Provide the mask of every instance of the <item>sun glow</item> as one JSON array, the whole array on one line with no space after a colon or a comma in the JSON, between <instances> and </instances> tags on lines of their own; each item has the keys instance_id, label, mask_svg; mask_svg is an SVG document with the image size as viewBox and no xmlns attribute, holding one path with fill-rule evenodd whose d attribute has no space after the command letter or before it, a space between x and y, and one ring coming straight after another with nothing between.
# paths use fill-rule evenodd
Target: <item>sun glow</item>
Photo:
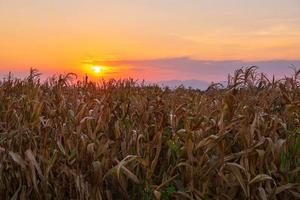
<instances>
[{"instance_id":1,"label":"sun glow","mask_svg":"<svg viewBox=\"0 0 300 200\"><path fill-rule=\"evenodd\" d=\"M92 69L95 74L99 74L103 71L103 67L101 66L93 66Z\"/></svg>"},{"instance_id":2,"label":"sun glow","mask_svg":"<svg viewBox=\"0 0 300 200\"><path fill-rule=\"evenodd\" d=\"M111 67L106 65L101 65L91 63L87 63L80 66L82 74L84 75L84 74L88 76L93 80L97 80L101 77L102 78L111 78L112 74L116 71Z\"/></svg>"}]
</instances>

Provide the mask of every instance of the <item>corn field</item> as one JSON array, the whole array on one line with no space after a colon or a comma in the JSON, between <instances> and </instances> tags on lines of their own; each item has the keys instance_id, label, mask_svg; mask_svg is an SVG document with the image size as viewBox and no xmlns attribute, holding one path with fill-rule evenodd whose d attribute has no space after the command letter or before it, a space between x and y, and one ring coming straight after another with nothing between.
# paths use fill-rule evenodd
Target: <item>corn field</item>
<instances>
[{"instance_id":1,"label":"corn field","mask_svg":"<svg viewBox=\"0 0 300 200\"><path fill-rule=\"evenodd\" d=\"M85 81L74 81L74 74L68 74L50 78L46 81L41 81L38 72L33 69L25 79L15 79L8 77L0 82L0 199L94 199L98 200L125 199L151 200L184 199L204 200L213 199L300 199L300 71L295 70L295 75L278 80L269 79L263 74L259 73L256 67L239 69L228 77L228 84L224 86L216 84L212 85L205 91L186 89L182 86L175 89L163 88L153 85L147 85L131 79L93 82Z\"/></svg>"}]
</instances>

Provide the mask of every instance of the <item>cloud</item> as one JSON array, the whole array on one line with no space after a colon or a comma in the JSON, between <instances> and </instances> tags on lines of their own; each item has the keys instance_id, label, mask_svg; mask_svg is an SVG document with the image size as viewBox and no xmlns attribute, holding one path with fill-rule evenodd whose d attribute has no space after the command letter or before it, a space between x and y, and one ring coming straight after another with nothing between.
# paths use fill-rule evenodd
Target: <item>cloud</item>
<instances>
[{"instance_id":1,"label":"cloud","mask_svg":"<svg viewBox=\"0 0 300 200\"><path fill-rule=\"evenodd\" d=\"M271 26L262 28L259 30L257 30L250 32L250 35L254 36L258 36L273 37L280 38L295 37L299 37L300 33L300 30L298 26L294 26L283 24L277 24Z\"/></svg>"},{"instance_id":2,"label":"cloud","mask_svg":"<svg viewBox=\"0 0 300 200\"><path fill-rule=\"evenodd\" d=\"M259 72L263 72L270 76L275 75L276 77L280 77L291 74L293 72L291 68L293 66L300 68L300 60L276 60L254 61L230 60L219 61L207 60L201 60L195 59L188 57L175 57L171 58L165 58L142 60L122 60L106 61L98 63L110 66L126 66L141 76L148 75L145 73L158 72L158 76L153 78L160 80L164 80L177 79L181 80L194 79L208 81L220 81L226 79L227 75L242 67L255 66L259 66Z\"/></svg>"},{"instance_id":3,"label":"cloud","mask_svg":"<svg viewBox=\"0 0 300 200\"><path fill-rule=\"evenodd\" d=\"M128 77L154 82L170 80L199 80L207 82L217 82L227 80L227 75L242 67L253 66L259 66L258 72L263 72L270 76L274 75L278 78L282 77L285 75L289 76L289 75L293 74L292 65L300 69L300 60L268 60L254 61L232 60L222 60L220 61L195 59L187 56L185 57L175 57L151 59L141 59L143 60L135 59L128 60L116 59L112 59L104 61L102 60L91 60L87 63L109 66L112 70L106 73L108 78L128 78ZM22 77L28 74L26 67L26 71L22 70L12 70L15 76ZM0 67L0 78L7 75L8 71L4 71L5 67ZM49 69L48 71L41 70L44 77L49 76L54 72ZM79 76L86 73L79 73Z\"/></svg>"}]
</instances>

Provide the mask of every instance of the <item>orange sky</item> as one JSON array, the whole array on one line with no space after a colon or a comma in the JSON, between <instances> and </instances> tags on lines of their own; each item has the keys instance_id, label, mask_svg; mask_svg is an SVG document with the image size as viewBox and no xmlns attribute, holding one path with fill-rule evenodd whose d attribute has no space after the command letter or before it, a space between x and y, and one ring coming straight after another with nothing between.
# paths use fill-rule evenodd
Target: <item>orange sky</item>
<instances>
[{"instance_id":1,"label":"orange sky","mask_svg":"<svg viewBox=\"0 0 300 200\"><path fill-rule=\"evenodd\" d=\"M28 67L35 67L46 73L74 72L79 74L92 73L87 63L93 66L112 61L133 61L187 57L197 60L281 60L300 60L300 1L296 0L254 0L250 1L230 0L214 0L206 1L190 0L186 1L176 0L113 0L109 1L99 0L88 0L84 1L76 0L69 1L53 0L0 0L0 74L9 71L19 72L28 71ZM150 79L154 79L164 73L170 75L170 70L165 70L163 64L161 68L149 65L141 70L128 62L124 64L118 62L118 66L108 66L106 76L117 77L135 76ZM174 72L173 77L179 76Z\"/></svg>"}]
</instances>

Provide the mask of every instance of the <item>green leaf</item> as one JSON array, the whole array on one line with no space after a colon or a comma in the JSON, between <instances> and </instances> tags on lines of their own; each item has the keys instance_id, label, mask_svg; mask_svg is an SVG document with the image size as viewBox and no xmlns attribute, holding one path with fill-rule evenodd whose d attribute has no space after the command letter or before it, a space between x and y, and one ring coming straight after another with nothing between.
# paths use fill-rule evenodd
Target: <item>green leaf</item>
<instances>
[{"instance_id":1,"label":"green leaf","mask_svg":"<svg viewBox=\"0 0 300 200\"><path fill-rule=\"evenodd\" d=\"M175 192L175 187L172 185L170 185L169 187L168 185L167 192L169 195Z\"/></svg>"}]
</instances>

